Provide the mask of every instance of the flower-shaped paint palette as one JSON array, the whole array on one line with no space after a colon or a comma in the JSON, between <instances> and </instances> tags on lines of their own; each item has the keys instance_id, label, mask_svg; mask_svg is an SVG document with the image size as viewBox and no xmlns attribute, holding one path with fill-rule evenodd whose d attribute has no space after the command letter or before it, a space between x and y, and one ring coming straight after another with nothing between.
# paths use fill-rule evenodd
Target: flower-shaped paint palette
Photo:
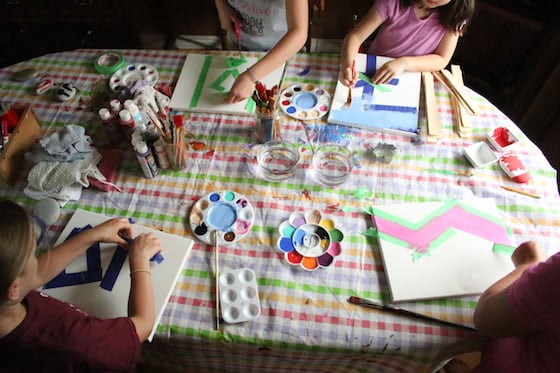
<instances>
[{"instance_id":1,"label":"flower-shaped paint palette","mask_svg":"<svg viewBox=\"0 0 560 373\"><path fill-rule=\"evenodd\" d=\"M252 206L246 197L232 191L227 190L208 193L199 199L192 207L189 219L190 226L192 231L198 239L208 244L214 244L214 232L218 232L218 244L227 245L239 240L248 234L253 224L254 216L254 211Z\"/></svg>"},{"instance_id":2,"label":"flower-shaped paint palette","mask_svg":"<svg viewBox=\"0 0 560 373\"><path fill-rule=\"evenodd\" d=\"M313 271L321 267L327 267L334 263L335 258L342 253L341 242L344 236L340 229L336 228L333 220L329 219L324 219L318 210L311 210L303 214L294 211L288 219L280 224L279 229L280 236L277 242L277 248L285 254L285 258L291 265L298 265L309 271Z\"/></svg>"}]
</instances>

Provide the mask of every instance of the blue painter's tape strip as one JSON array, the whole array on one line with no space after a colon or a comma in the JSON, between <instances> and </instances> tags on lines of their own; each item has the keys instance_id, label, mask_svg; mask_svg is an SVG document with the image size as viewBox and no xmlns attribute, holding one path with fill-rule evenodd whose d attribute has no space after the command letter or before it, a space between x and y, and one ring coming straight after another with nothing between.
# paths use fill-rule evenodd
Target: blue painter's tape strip
<instances>
[{"instance_id":1,"label":"blue painter's tape strip","mask_svg":"<svg viewBox=\"0 0 560 373\"><path fill-rule=\"evenodd\" d=\"M45 289L79 285L94 282L101 281L102 277L102 272L100 254L100 247L98 242L86 250L87 271L85 271L74 273L66 273L66 269L42 287ZM83 231L91 228L91 225L87 225L82 228L74 228L68 236L66 240Z\"/></svg>"},{"instance_id":2,"label":"blue painter's tape strip","mask_svg":"<svg viewBox=\"0 0 560 373\"><path fill-rule=\"evenodd\" d=\"M404 106L382 105L368 104L364 104L362 108L366 111L389 111L396 112L409 113L416 114L417 112L417 108L413 107Z\"/></svg>"},{"instance_id":3,"label":"blue painter's tape strip","mask_svg":"<svg viewBox=\"0 0 560 373\"><path fill-rule=\"evenodd\" d=\"M375 73L377 66L377 59L375 55L367 55L366 58L366 65L365 74L369 76L371 76Z\"/></svg>"},{"instance_id":4,"label":"blue painter's tape strip","mask_svg":"<svg viewBox=\"0 0 560 373\"><path fill-rule=\"evenodd\" d=\"M120 246L117 246L110 263L102 280L99 287L111 292L115 284L122 268L126 260L127 255L128 251Z\"/></svg>"}]
</instances>

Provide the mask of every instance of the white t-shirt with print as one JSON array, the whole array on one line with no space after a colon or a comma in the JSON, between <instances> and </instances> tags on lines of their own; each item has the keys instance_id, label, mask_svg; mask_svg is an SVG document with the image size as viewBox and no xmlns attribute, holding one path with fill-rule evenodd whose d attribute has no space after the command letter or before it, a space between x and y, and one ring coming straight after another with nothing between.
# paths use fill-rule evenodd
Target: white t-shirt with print
<instances>
[{"instance_id":1,"label":"white t-shirt with print","mask_svg":"<svg viewBox=\"0 0 560 373\"><path fill-rule=\"evenodd\" d=\"M228 3L237 11L240 22L241 30L240 34L241 44L244 49L258 51L266 51L272 49L288 30L286 16L286 7L285 0L228 0ZM229 35L235 40L235 35Z\"/></svg>"}]
</instances>

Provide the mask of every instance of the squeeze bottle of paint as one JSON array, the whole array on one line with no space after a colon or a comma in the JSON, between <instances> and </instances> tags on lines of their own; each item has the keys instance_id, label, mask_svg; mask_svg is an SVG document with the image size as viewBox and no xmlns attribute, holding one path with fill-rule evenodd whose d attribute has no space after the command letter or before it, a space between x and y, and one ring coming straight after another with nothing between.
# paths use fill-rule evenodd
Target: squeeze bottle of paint
<instances>
[{"instance_id":1,"label":"squeeze bottle of paint","mask_svg":"<svg viewBox=\"0 0 560 373\"><path fill-rule=\"evenodd\" d=\"M122 105L119 99L112 99L109 101L109 105L111 113L114 116L118 116L119 113L122 108Z\"/></svg>"},{"instance_id":2,"label":"squeeze bottle of paint","mask_svg":"<svg viewBox=\"0 0 560 373\"><path fill-rule=\"evenodd\" d=\"M134 147L138 161L146 178L155 178L158 174L158 170L153 156L150 150L147 145L144 141L139 141L134 144Z\"/></svg>"},{"instance_id":3,"label":"squeeze bottle of paint","mask_svg":"<svg viewBox=\"0 0 560 373\"><path fill-rule=\"evenodd\" d=\"M125 100L125 108L130 112L132 116L134 121L134 125L135 129L141 132L146 132L147 128L146 122L141 113L138 106L133 102L131 100L127 100L126 102Z\"/></svg>"},{"instance_id":4,"label":"squeeze bottle of paint","mask_svg":"<svg viewBox=\"0 0 560 373\"><path fill-rule=\"evenodd\" d=\"M168 169L170 167L170 163L169 160L165 146L161 137L160 137L153 143L154 147L156 160L160 168L164 169Z\"/></svg>"},{"instance_id":5,"label":"squeeze bottle of paint","mask_svg":"<svg viewBox=\"0 0 560 373\"><path fill-rule=\"evenodd\" d=\"M119 122L127 135L129 141L130 141L131 135L134 129L134 121L132 116L129 110L125 109L123 109L119 111Z\"/></svg>"},{"instance_id":6,"label":"squeeze bottle of paint","mask_svg":"<svg viewBox=\"0 0 560 373\"><path fill-rule=\"evenodd\" d=\"M110 110L107 108L101 108L98 112L99 117L103 125L105 131L112 145L116 145L120 144L122 139L122 135L118 126L118 123L115 123L115 116L111 114Z\"/></svg>"}]
</instances>

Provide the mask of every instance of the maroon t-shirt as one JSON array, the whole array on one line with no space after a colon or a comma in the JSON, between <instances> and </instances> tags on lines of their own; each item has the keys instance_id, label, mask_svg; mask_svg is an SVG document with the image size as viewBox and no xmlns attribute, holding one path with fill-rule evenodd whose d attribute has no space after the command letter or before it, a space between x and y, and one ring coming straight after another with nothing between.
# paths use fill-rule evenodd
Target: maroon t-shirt
<instances>
[{"instance_id":1,"label":"maroon t-shirt","mask_svg":"<svg viewBox=\"0 0 560 373\"><path fill-rule=\"evenodd\" d=\"M140 357L141 346L133 321L125 317L104 320L88 315L78 308L37 291L31 291L22 302L27 308L27 316L11 333L0 339L0 350L4 356L1 362L2 370L7 369L11 372L20 371L84 372L93 371L132 371Z\"/></svg>"}]
</instances>

